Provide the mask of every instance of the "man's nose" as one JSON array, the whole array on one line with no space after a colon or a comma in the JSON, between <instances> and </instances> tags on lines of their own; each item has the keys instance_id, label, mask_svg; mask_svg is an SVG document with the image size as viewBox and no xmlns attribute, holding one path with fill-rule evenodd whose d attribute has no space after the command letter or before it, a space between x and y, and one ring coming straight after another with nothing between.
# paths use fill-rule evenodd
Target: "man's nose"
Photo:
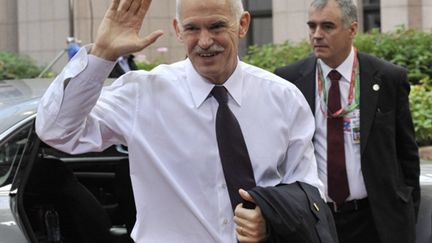
<instances>
[{"instance_id":1,"label":"man's nose","mask_svg":"<svg viewBox=\"0 0 432 243\"><path fill-rule=\"evenodd\" d=\"M200 33L198 45L203 49L206 49L210 48L213 44L214 43L213 38L213 34L207 30L202 30Z\"/></svg>"},{"instance_id":2,"label":"man's nose","mask_svg":"<svg viewBox=\"0 0 432 243\"><path fill-rule=\"evenodd\" d=\"M323 32L322 28L318 27L316 27L312 33L312 37L315 39L319 39L323 38Z\"/></svg>"}]
</instances>

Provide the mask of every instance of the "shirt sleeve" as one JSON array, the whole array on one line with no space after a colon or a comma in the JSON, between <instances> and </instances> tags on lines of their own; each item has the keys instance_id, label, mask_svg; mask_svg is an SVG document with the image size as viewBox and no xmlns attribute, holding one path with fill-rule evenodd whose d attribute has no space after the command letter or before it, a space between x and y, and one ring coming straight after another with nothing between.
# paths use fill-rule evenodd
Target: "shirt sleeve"
<instances>
[{"instance_id":1,"label":"shirt sleeve","mask_svg":"<svg viewBox=\"0 0 432 243\"><path fill-rule=\"evenodd\" d=\"M288 137L289 137L289 144L286 157L286 166L285 183L292 183L296 181L300 181L316 187L320 192L322 198L324 198L324 189L322 181L318 178L318 168L315 156L313 142L313 137L315 130L315 121L312 113L306 100L302 94L295 86L290 93L290 97L287 97L288 111L286 119L290 125Z\"/></svg>"},{"instance_id":2,"label":"shirt sleeve","mask_svg":"<svg viewBox=\"0 0 432 243\"><path fill-rule=\"evenodd\" d=\"M41 140L50 145L58 149L72 154L103 150L112 144L119 143L125 144L125 138L122 136L121 127L129 125L131 118L126 116L121 119L115 119L114 115L126 110L130 103L130 99L117 99L113 97L112 102L103 102L110 99L103 99L99 101L100 96L115 96L119 97L122 92L125 97L135 97L126 91L111 91L106 94L101 95L105 80L106 80L115 63L87 54L91 46L87 46L80 49L79 51L56 78L49 87L39 103L36 120L36 131ZM131 112L126 112L130 117ZM132 88L128 92L134 92ZM109 93L118 94L113 95ZM115 103L120 100L121 102Z\"/></svg>"}]
</instances>

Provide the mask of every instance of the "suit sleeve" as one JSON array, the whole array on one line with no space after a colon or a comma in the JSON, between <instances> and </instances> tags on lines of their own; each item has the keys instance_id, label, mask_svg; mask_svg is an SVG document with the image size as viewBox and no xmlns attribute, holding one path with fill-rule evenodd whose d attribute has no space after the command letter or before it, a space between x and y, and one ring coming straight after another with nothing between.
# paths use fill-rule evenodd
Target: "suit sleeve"
<instances>
[{"instance_id":1,"label":"suit sleeve","mask_svg":"<svg viewBox=\"0 0 432 243\"><path fill-rule=\"evenodd\" d=\"M419 179L420 171L418 149L417 143L416 143L414 127L409 106L409 98L410 86L407 80L406 70L402 72L400 81L397 88L397 103L396 135L397 157L403 173L405 184L413 188L412 195L416 214L417 216L420 200L420 190Z\"/></svg>"}]
</instances>

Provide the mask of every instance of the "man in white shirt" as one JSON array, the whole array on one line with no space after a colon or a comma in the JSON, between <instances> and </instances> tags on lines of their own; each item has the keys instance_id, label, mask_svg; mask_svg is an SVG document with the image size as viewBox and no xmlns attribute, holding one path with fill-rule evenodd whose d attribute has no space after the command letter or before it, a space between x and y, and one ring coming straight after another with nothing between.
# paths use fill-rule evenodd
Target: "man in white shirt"
<instances>
[{"instance_id":1,"label":"man in white shirt","mask_svg":"<svg viewBox=\"0 0 432 243\"><path fill-rule=\"evenodd\" d=\"M150 72L140 71L128 72L108 87L102 88L104 82L119 56L139 51L152 43L163 34L158 30L143 38L137 36L151 0L113 0L100 26L95 44L90 47L81 49L52 84L41 101L36 122L37 133L47 144L70 153L78 153L103 150L113 144L128 145L131 177L137 210L137 219L131 237L137 242L260 242L266 235L266 224L259 207L248 209L237 206L233 213L221 163L215 131L215 119L218 103L210 93L215 85L223 85L228 91L228 105L240 125L249 153L254 176L257 186L266 187L301 181L321 189L322 185L318 178L313 146L311 141L314 131L313 117L305 99L296 87L273 74L238 61L238 40L245 36L250 22L250 14L244 11L240 0L177 0L177 18L172 22L178 38L186 47L188 59L169 65L160 65ZM245 190L240 190L241 197L247 201L254 201Z\"/></svg>"}]
</instances>

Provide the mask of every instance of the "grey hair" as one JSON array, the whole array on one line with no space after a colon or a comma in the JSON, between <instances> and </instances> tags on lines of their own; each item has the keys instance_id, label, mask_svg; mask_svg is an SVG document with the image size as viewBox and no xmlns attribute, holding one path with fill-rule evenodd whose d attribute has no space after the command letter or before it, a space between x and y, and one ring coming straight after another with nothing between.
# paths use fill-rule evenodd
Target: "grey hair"
<instances>
[{"instance_id":1,"label":"grey hair","mask_svg":"<svg viewBox=\"0 0 432 243\"><path fill-rule=\"evenodd\" d=\"M342 22L346 28L347 27L348 27L353 23L358 21L357 10L357 6L353 0L333 0L336 2L340 9L342 14ZM313 0L310 6L315 8L318 9L323 9L327 5L330 0Z\"/></svg>"},{"instance_id":2,"label":"grey hair","mask_svg":"<svg viewBox=\"0 0 432 243\"><path fill-rule=\"evenodd\" d=\"M235 18L235 19L239 20L241 16L244 11L242 0L225 0L229 2L232 13ZM176 0L176 16L177 20L181 21L181 8L182 0Z\"/></svg>"}]
</instances>

